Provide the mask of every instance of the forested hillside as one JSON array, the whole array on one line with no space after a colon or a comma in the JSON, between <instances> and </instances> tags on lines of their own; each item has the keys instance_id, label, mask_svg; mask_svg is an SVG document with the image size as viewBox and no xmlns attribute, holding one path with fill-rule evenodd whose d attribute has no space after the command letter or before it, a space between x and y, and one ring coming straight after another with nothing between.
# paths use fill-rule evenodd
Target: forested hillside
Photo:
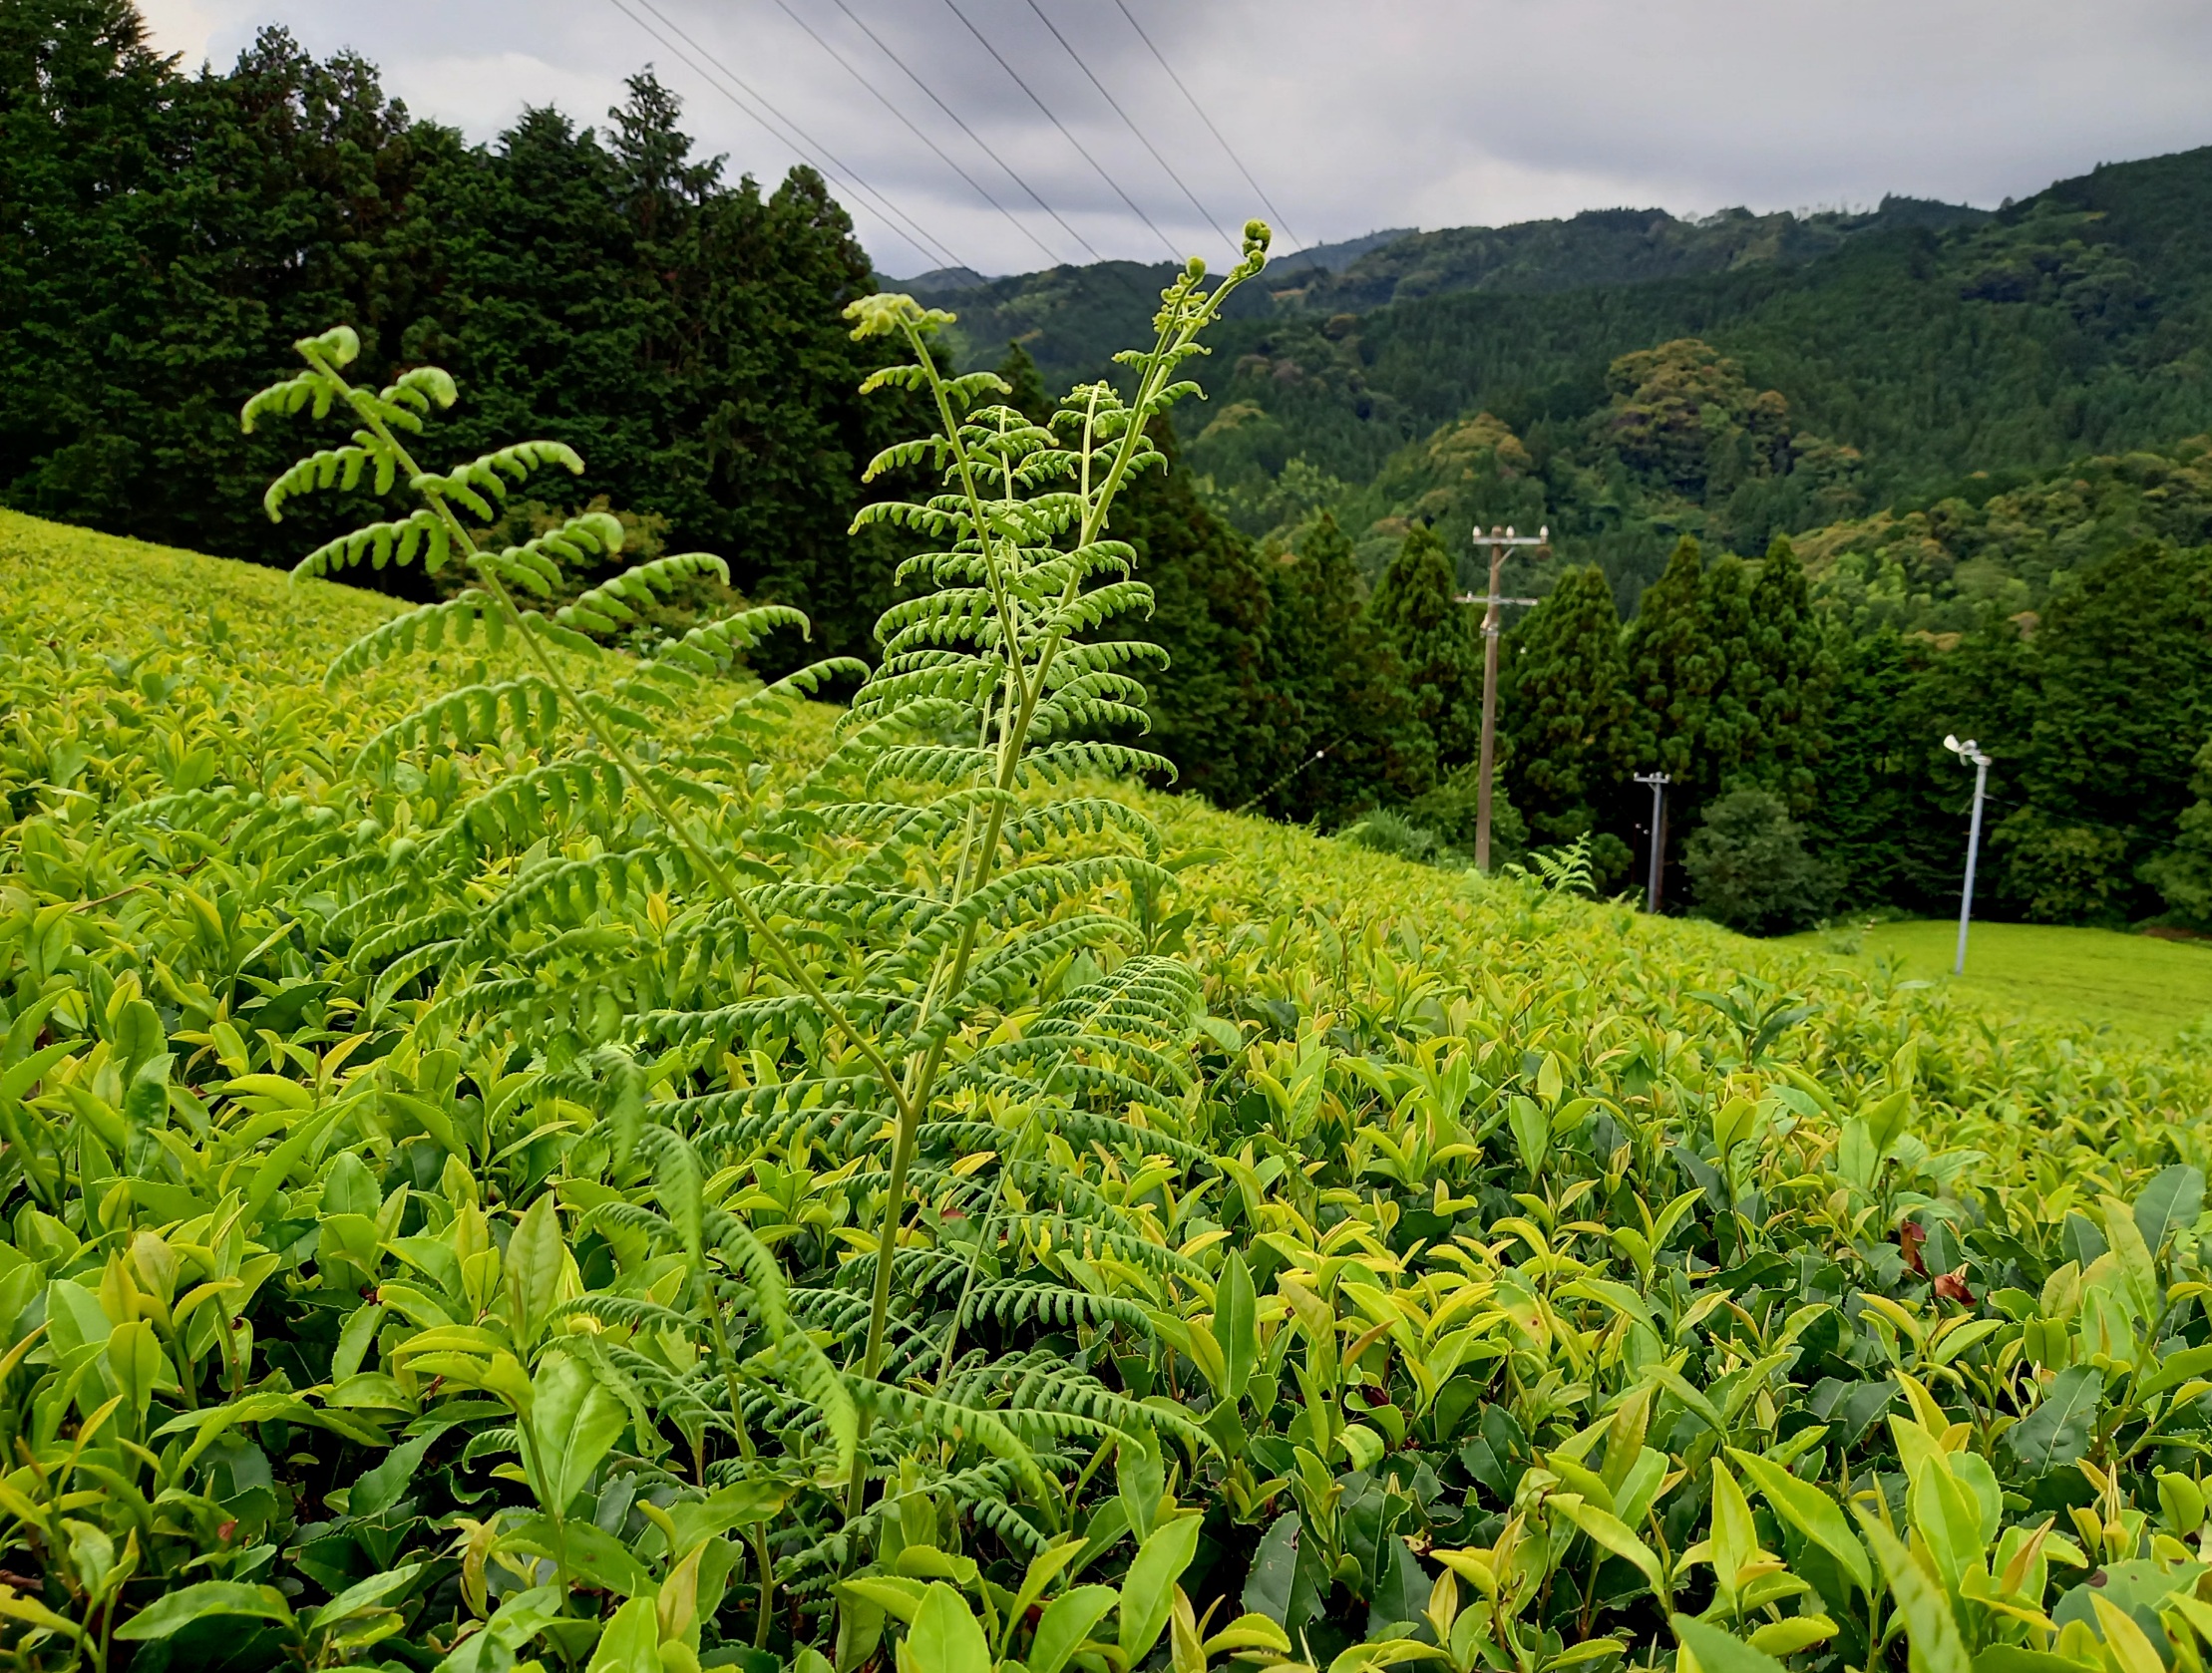
<instances>
[{"instance_id":1,"label":"forested hillside","mask_svg":"<svg viewBox=\"0 0 2212 1673\"><path fill-rule=\"evenodd\" d=\"M345 54L320 63L273 26L227 71L188 76L151 51L128 0L10 0L0 8L0 502L48 516L261 562L296 556L300 528L271 524L260 503L283 450L229 422L269 365L338 318L357 322L379 374L435 356L481 391L453 445L478 450L522 425L575 447L590 462L574 503L604 496L652 538L731 551L738 587L804 605L834 648L859 651L891 582L888 550L848 538L862 467L899 422L856 394L873 360L849 338L838 311L874 288L870 263L821 178L801 168L771 191L693 154L674 98L647 72L598 127L539 109L483 148L385 98L373 66ZM300 511L309 532L342 527L365 501Z\"/></svg>"},{"instance_id":2,"label":"forested hillside","mask_svg":"<svg viewBox=\"0 0 2212 1673\"><path fill-rule=\"evenodd\" d=\"M1763 263L1689 277L1534 294L1466 291L1358 314L1291 313L1231 330L1205 375L1213 398L1193 461L1246 520L1292 469L1363 488L1445 427L1488 412L1523 442L1540 474L1563 454L1570 465L1596 465L1620 387L1611 370L1621 358L1688 338L1735 362L1751 391L1775 391L1793 426L1854 452L1857 491L1871 508L1973 473L2054 465L2073 455L2168 443L2212 425L2203 341L2212 281L2212 150L2099 169L2014 205L1983 225L1869 231L1815 261ZM1774 529L1831 520L1807 497L1761 517L1695 492L1694 509L1726 514L1731 545L1755 553ZM1620 526L1622 506L1547 479L1550 520L1576 533ZM1609 568L1649 580L1667 547L1663 528ZM1773 460L1773 475L1788 477L1802 452L1820 453L1796 449ZM1235 427L1221 427L1230 407L1253 410Z\"/></svg>"}]
</instances>

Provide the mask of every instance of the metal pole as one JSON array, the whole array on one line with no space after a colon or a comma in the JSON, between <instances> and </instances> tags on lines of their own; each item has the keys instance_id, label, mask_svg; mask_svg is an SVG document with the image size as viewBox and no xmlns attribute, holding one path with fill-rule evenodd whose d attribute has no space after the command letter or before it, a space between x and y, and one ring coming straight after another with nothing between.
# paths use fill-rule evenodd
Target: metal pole
<instances>
[{"instance_id":1,"label":"metal pole","mask_svg":"<svg viewBox=\"0 0 2212 1673\"><path fill-rule=\"evenodd\" d=\"M1498 538L1503 531L1493 528L1488 578L1487 605L1482 630L1485 640L1476 844L1476 868L1487 874L1490 869L1492 822L1492 786L1495 745L1495 718L1501 602L1499 595L1500 573L1507 548Z\"/></svg>"},{"instance_id":2,"label":"metal pole","mask_svg":"<svg viewBox=\"0 0 2212 1673\"><path fill-rule=\"evenodd\" d=\"M1967 948L1987 775L1991 760L1987 756L1977 755L1975 761L1977 775L1971 816L1969 847L1967 857L1954 974L1963 975Z\"/></svg>"},{"instance_id":3,"label":"metal pole","mask_svg":"<svg viewBox=\"0 0 2212 1673\"><path fill-rule=\"evenodd\" d=\"M1663 792L1671 777L1663 772L1647 775L1636 775L1636 782L1649 785L1653 793L1653 808L1650 832L1651 842L1647 902L1647 912L1656 914L1659 907L1663 844Z\"/></svg>"}]
</instances>

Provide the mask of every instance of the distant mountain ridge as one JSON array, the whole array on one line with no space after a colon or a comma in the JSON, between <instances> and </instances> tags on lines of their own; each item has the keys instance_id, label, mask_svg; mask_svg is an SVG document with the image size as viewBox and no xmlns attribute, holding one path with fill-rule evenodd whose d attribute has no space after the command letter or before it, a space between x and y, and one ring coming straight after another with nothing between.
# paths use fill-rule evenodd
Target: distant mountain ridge
<instances>
[{"instance_id":1,"label":"distant mountain ridge","mask_svg":"<svg viewBox=\"0 0 2212 1673\"><path fill-rule=\"evenodd\" d=\"M1766 262L1800 262L1831 254L1854 237L1916 225L1941 230L1988 221L1992 212L1964 205L1890 195L1873 212L1757 213L1738 206L1692 221L1659 209L1593 209L1571 217L1518 223L1499 228L1465 227L1411 233L1372 251L1329 278L1298 288L1277 287L1276 301L1312 312L1353 312L1467 290L1543 293L1599 285L1640 283Z\"/></svg>"},{"instance_id":2,"label":"distant mountain ridge","mask_svg":"<svg viewBox=\"0 0 2212 1673\"><path fill-rule=\"evenodd\" d=\"M1364 313L1383 306L1472 291L1537 295L1596 286L1635 285L1708 272L1818 260L1860 237L1916 227L1940 231L1987 222L1992 212L1971 206L1890 195L1874 211L1758 212L1733 207L1692 221L1656 208L1592 209L1567 218L1424 231L1398 228L1296 250L1271 263L1266 289L1250 288L1239 296L1235 317L1264 318L1280 313ZM961 313L954 341L974 359L992 360L1017 341L1035 358L1049 386L1102 373L1113 350L1138 336L1175 264L1110 261L987 278L965 267L940 269L894 282L925 302Z\"/></svg>"},{"instance_id":3,"label":"distant mountain ridge","mask_svg":"<svg viewBox=\"0 0 2212 1673\"><path fill-rule=\"evenodd\" d=\"M1294 305L1231 322L1194 374L1210 399L1183 414L1184 460L1211 503L1255 537L1283 532L1316 509L1331 509L1373 570L1418 521L1463 554L1473 522L1548 523L1560 552L1603 565L1626 609L1659 571L1678 534L1754 557L1771 537L1915 506L1932 508L1971 482L2025 481L2085 457L2167 452L2212 428L2212 147L2150 160L2103 166L1986 215L1959 220L1895 198L1868 220L1797 217L1753 238L1750 217L1713 217L1696 252L1706 267L1644 280L1543 290L1522 277L1350 311ZM1413 273L1454 246L1426 235L1355 262L1336 285L1397 262ZM1634 254L1633 229L1591 216L1577 237ZM1840 234L1833 249L1796 258L1792 250ZM1991 574L1987 596L2008 592L2008 576Z\"/></svg>"}]
</instances>

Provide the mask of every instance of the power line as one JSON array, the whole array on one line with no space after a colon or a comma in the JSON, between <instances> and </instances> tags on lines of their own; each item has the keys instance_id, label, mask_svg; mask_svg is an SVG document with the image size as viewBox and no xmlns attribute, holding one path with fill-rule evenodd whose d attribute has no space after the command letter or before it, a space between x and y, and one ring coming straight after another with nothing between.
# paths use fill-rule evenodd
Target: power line
<instances>
[{"instance_id":1,"label":"power line","mask_svg":"<svg viewBox=\"0 0 2212 1673\"><path fill-rule=\"evenodd\" d=\"M1229 234L1220 221L1199 199L1149 138L1130 117L1035 0L1027 0L1029 7L1117 115L1199 212L1234 249L1240 241Z\"/></svg>"},{"instance_id":2,"label":"power line","mask_svg":"<svg viewBox=\"0 0 2212 1673\"><path fill-rule=\"evenodd\" d=\"M1081 144L982 32L961 12L955 0L944 0L945 5L969 32L1107 184L1167 248L1171 260L1180 256L1175 245Z\"/></svg>"},{"instance_id":3,"label":"power line","mask_svg":"<svg viewBox=\"0 0 2212 1673\"><path fill-rule=\"evenodd\" d=\"M828 54L834 58L881 104L933 153L1012 226L1038 248L1049 263L1058 259L1054 252L924 133L828 40L822 35L786 0L775 0L780 9Z\"/></svg>"},{"instance_id":4,"label":"power line","mask_svg":"<svg viewBox=\"0 0 2212 1673\"><path fill-rule=\"evenodd\" d=\"M1064 218L941 98L843 0L834 0L840 10L919 88L1004 172L1096 262L1105 259Z\"/></svg>"},{"instance_id":5,"label":"power line","mask_svg":"<svg viewBox=\"0 0 2212 1673\"><path fill-rule=\"evenodd\" d=\"M733 84L766 110L805 144L798 148L804 156L808 147L828 161L831 167L847 176L861 191L874 200L876 206L895 222L894 231L903 226L919 236L916 248L927 258L932 250L950 265L964 265L946 244L934 237L914 217L905 213L887 194L879 190L797 123L783 114L772 102L735 74L708 50L659 10L652 0L635 1L714 67L722 78ZM614 0L620 10L628 11L619 0ZM718 88L727 97L731 97L726 90Z\"/></svg>"},{"instance_id":6,"label":"power line","mask_svg":"<svg viewBox=\"0 0 2212 1673\"><path fill-rule=\"evenodd\" d=\"M1131 11L1125 0L1116 0L1117 7L1166 73L1268 209L1276 226L1289 235L1293 245L1302 247L1304 242L1294 234L1258 181L1205 110L1186 87L1168 59L1163 55Z\"/></svg>"},{"instance_id":7,"label":"power line","mask_svg":"<svg viewBox=\"0 0 2212 1673\"><path fill-rule=\"evenodd\" d=\"M635 1L715 69L712 74L628 7L624 0L608 0L611 5L704 79L709 87L746 114L781 144L790 145L817 167L816 153L831 166L823 171L841 174L873 201L891 224L891 229L915 247L924 260L936 260L952 266L964 266L959 257L899 208L891 200L751 87L655 7L650 0ZM800 139L797 145L722 82L732 84Z\"/></svg>"}]
</instances>

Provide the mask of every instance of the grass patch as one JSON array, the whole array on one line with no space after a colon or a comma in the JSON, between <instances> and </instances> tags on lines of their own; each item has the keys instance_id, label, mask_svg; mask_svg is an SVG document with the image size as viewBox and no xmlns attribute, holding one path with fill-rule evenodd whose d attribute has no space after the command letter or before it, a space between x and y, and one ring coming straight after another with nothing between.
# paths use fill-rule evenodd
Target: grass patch
<instances>
[{"instance_id":1,"label":"grass patch","mask_svg":"<svg viewBox=\"0 0 2212 1673\"><path fill-rule=\"evenodd\" d=\"M2162 1039L2212 1013L2212 947L2102 929L1991 922L1972 925L1965 976L1952 976L1957 930L1956 920L1913 920L1805 934L1790 939L1847 953L1852 962L1871 970L1887 959L1900 979L1930 981L1979 1008L2128 1030Z\"/></svg>"}]
</instances>

